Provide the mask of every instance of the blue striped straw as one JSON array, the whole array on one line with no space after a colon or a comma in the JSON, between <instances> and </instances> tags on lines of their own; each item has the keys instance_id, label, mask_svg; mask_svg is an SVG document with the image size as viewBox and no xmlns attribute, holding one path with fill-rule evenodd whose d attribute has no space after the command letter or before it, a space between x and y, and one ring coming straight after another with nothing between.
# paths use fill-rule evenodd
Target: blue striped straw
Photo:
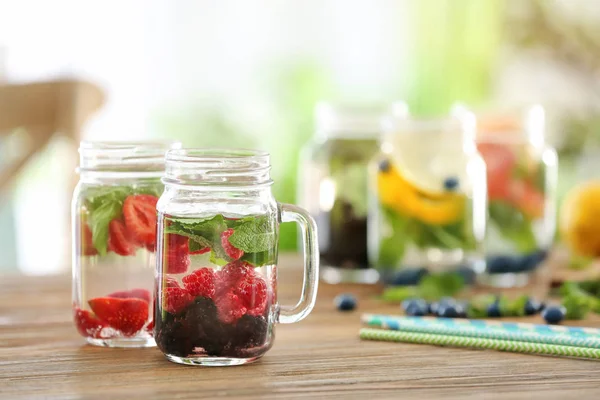
<instances>
[{"instance_id":1,"label":"blue striped straw","mask_svg":"<svg viewBox=\"0 0 600 400\"><path fill-rule=\"evenodd\" d=\"M365 324L391 330L432 334L515 341L600 349L600 329L594 328L585 328L561 326L554 326L483 320L456 319L433 317L416 317L364 314L361 319Z\"/></svg>"}]
</instances>

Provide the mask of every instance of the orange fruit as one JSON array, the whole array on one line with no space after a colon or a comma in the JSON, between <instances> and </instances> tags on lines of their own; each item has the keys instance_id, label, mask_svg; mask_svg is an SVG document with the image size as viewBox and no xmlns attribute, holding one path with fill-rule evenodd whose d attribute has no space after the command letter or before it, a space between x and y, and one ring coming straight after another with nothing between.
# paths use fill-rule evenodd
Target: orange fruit
<instances>
[{"instance_id":1,"label":"orange fruit","mask_svg":"<svg viewBox=\"0 0 600 400\"><path fill-rule=\"evenodd\" d=\"M600 180L595 180L577 186L570 191L567 196L561 207L559 225L561 234L567 246L574 252L583 256L596 257L600 256Z\"/></svg>"}]
</instances>

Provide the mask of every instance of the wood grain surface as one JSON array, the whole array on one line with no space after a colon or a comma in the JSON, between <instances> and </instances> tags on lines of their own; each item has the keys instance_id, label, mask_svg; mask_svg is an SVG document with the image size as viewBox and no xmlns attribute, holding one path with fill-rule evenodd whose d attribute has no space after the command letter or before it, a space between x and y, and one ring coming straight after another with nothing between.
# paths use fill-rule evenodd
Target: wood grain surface
<instances>
[{"instance_id":1,"label":"wood grain surface","mask_svg":"<svg viewBox=\"0 0 600 400\"><path fill-rule=\"evenodd\" d=\"M321 285L316 308L307 319L297 324L278 326L274 348L259 362L247 366L208 368L177 365L165 360L158 349L110 349L90 346L78 335L71 321L70 276L32 277L0 275L0 399L128 399L274 398L291 399L300 398L479 399L600 399L600 362L495 352L436 347L423 345L375 342L362 342L358 338L360 312L397 312L398 307L379 303L372 295L378 290L373 287ZM301 280L298 257L281 257L279 295L284 303L295 303ZM359 310L347 314L336 311L332 303L333 296L341 292L352 292L360 297Z\"/></svg>"}]
</instances>

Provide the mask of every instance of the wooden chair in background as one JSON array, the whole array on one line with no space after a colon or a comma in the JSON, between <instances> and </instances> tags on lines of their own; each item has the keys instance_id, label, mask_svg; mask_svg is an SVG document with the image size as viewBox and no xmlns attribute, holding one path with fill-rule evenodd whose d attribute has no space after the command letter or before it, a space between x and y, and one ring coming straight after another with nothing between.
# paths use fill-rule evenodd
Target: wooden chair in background
<instances>
[{"instance_id":1,"label":"wooden chair in background","mask_svg":"<svg viewBox=\"0 0 600 400\"><path fill-rule=\"evenodd\" d=\"M35 154L42 150L55 135L64 135L75 143L79 143L82 128L87 119L104 104L104 95L99 87L86 81L70 80L58 80L57 81L23 84L12 84L0 85L0 138L15 134L18 129L25 136L18 139L18 146L9 146L11 154L2 154L2 168L0 172L0 196L6 193L19 172Z\"/></svg>"},{"instance_id":2,"label":"wooden chair in background","mask_svg":"<svg viewBox=\"0 0 600 400\"><path fill-rule=\"evenodd\" d=\"M24 84L0 84L0 205L11 202L13 185L21 172L37 154L42 152L53 138L65 137L73 144L72 171L76 168L76 152L84 124L105 102L105 96L99 87L89 82L68 79ZM70 214L70 207L67 202L63 210L55 210L59 213L64 213L65 228L69 226ZM71 184L64 188L69 199L76 183L75 173L70 180ZM65 231L56 234L69 234Z\"/></svg>"}]
</instances>

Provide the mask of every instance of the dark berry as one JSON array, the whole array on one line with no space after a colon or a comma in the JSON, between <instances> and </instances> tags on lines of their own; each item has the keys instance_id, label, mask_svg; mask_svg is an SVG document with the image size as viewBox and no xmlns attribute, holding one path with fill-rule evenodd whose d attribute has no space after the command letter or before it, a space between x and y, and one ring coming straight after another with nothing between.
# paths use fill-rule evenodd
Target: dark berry
<instances>
[{"instance_id":1,"label":"dark berry","mask_svg":"<svg viewBox=\"0 0 600 400\"><path fill-rule=\"evenodd\" d=\"M384 159L379 164L379 168L380 172L386 173L387 172L390 170L391 165L389 161L390 160Z\"/></svg>"},{"instance_id":2,"label":"dark berry","mask_svg":"<svg viewBox=\"0 0 600 400\"><path fill-rule=\"evenodd\" d=\"M428 311L428 307L426 302L413 301L415 302L410 303L405 310L406 315L411 316L422 316L426 315Z\"/></svg>"},{"instance_id":3,"label":"dark berry","mask_svg":"<svg viewBox=\"0 0 600 400\"><path fill-rule=\"evenodd\" d=\"M157 324L156 331L157 332L156 339L157 345L164 353L180 357L185 357L192 353L194 349L193 336L195 336L189 324L185 320L180 317Z\"/></svg>"},{"instance_id":4,"label":"dark berry","mask_svg":"<svg viewBox=\"0 0 600 400\"><path fill-rule=\"evenodd\" d=\"M231 346L240 349L247 349L264 345L267 338L267 323L264 317L257 317L246 315L240 319L232 330L231 335Z\"/></svg>"},{"instance_id":5,"label":"dark berry","mask_svg":"<svg viewBox=\"0 0 600 400\"><path fill-rule=\"evenodd\" d=\"M566 311L564 307L560 306L549 306L543 310L542 315L545 321L549 324L557 324L561 322L565 317Z\"/></svg>"},{"instance_id":6,"label":"dark berry","mask_svg":"<svg viewBox=\"0 0 600 400\"><path fill-rule=\"evenodd\" d=\"M456 304L457 316L457 318L467 318L467 315L468 303L464 302L461 302Z\"/></svg>"},{"instance_id":7,"label":"dark berry","mask_svg":"<svg viewBox=\"0 0 600 400\"><path fill-rule=\"evenodd\" d=\"M502 312L500 307L500 303L497 301L495 301L487 307L486 312L488 317L495 318L502 317Z\"/></svg>"},{"instance_id":8,"label":"dark berry","mask_svg":"<svg viewBox=\"0 0 600 400\"><path fill-rule=\"evenodd\" d=\"M355 309L357 304L356 298L351 294L339 294L334 300L336 307L341 311L351 311Z\"/></svg>"},{"instance_id":9,"label":"dark berry","mask_svg":"<svg viewBox=\"0 0 600 400\"><path fill-rule=\"evenodd\" d=\"M401 270L394 273L390 282L388 282L392 285L403 286L416 285L420 282L422 278L428 274L427 268L405 268Z\"/></svg>"},{"instance_id":10,"label":"dark berry","mask_svg":"<svg viewBox=\"0 0 600 400\"><path fill-rule=\"evenodd\" d=\"M425 300L418 298L411 298L404 300L401 304L402 308L405 312L407 308L413 304L417 304L423 308L427 308L428 306L427 302Z\"/></svg>"},{"instance_id":11,"label":"dark berry","mask_svg":"<svg viewBox=\"0 0 600 400\"><path fill-rule=\"evenodd\" d=\"M519 259L515 257L502 255L498 256L490 257L487 262L487 272L491 274L509 273L513 272L517 272L519 268Z\"/></svg>"},{"instance_id":12,"label":"dark berry","mask_svg":"<svg viewBox=\"0 0 600 400\"><path fill-rule=\"evenodd\" d=\"M449 177L445 179L443 183L444 187L447 191L453 191L457 189L459 185L459 181L457 177Z\"/></svg>"},{"instance_id":13,"label":"dark berry","mask_svg":"<svg viewBox=\"0 0 600 400\"><path fill-rule=\"evenodd\" d=\"M524 307L524 311L526 315L532 315L537 314L540 310L540 303L534 299L530 298L528 298L526 302Z\"/></svg>"},{"instance_id":14,"label":"dark berry","mask_svg":"<svg viewBox=\"0 0 600 400\"><path fill-rule=\"evenodd\" d=\"M474 270L472 268L465 266L461 266L455 270L455 273L462 277L465 284L469 285L474 283L476 278L476 274Z\"/></svg>"},{"instance_id":15,"label":"dark berry","mask_svg":"<svg viewBox=\"0 0 600 400\"><path fill-rule=\"evenodd\" d=\"M439 317L448 318L456 318L460 315L455 304L440 304L437 310L437 314Z\"/></svg>"},{"instance_id":16,"label":"dark berry","mask_svg":"<svg viewBox=\"0 0 600 400\"><path fill-rule=\"evenodd\" d=\"M432 302L429 306L429 313L432 314L437 315L439 310L441 306L455 305L456 303L455 299L454 299L450 297L442 297L439 301L435 302Z\"/></svg>"}]
</instances>

